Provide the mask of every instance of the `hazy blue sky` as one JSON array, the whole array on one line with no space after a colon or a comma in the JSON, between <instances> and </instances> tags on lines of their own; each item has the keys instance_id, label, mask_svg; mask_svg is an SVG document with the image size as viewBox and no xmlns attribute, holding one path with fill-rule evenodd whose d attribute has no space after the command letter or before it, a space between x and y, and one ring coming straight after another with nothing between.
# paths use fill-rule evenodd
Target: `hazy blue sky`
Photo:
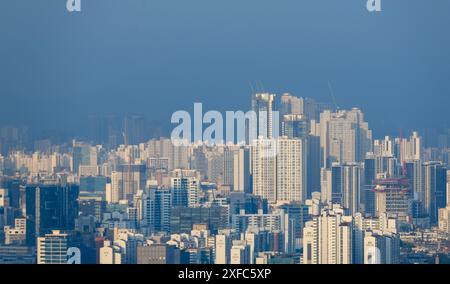
<instances>
[{"instance_id":1,"label":"hazy blue sky","mask_svg":"<svg viewBox=\"0 0 450 284\"><path fill-rule=\"evenodd\" d=\"M0 0L0 124L26 124L39 131L54 128L77 129L85 126L88 114L143 114L149 119L168 126L173 110L192 109L193 102L203 102L208 109L232 110L249 108L250 82L261 81L266 91L278 93L286 92L330 102L327 81L332 83L340 108L359 106L366 114L371 126L379 134L396 132L399 127L406 129L430 126L442 127L450 124L450 0L383 0L383 12L371 15L365 8L366 0L82 0L83 11L75 15L65 10L66 0Z\"/></svg>"}]
</instances>

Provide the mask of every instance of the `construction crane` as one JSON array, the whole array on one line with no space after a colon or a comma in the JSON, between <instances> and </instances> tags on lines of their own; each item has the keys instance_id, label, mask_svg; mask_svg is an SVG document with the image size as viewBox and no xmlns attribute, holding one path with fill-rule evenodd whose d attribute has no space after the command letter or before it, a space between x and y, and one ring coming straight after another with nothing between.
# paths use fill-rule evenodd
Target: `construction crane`
<instances>
[{"instance_id":1,"label":"construction crane","mask_svg":"<svg viewBox=\"0 0 450 284\"><path fill-rule=\"evenodd\" d=\"M330 93L331 96L335 107L337 111L338 110L340 109L338 105L337 104L333 89L331 85L330 81L328 81L328 86Z\"/></svg>"}]
</instances>

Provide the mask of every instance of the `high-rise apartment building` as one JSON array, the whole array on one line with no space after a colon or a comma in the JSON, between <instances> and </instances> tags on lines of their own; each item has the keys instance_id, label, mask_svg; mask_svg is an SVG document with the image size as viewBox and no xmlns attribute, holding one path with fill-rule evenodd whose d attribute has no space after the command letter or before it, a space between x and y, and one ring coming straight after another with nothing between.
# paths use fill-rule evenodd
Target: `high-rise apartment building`
<instances>
[{"instance_id":1,"label":"high-rise apartment building","mask_svg":"<svg viewBox=\"0 0 450 284\"><path fill-rule=\"evenodd\" d=\"M319 216L314 217L312 221L307 222L303 232L303 255L302 264L352 264L352 246L353 242L352 223L352 217L344 214L344 208L334 204L332 208L324 208Z\"/></svg>"},{"instance_id":2,"label":"high-rise apartment building","mask_svg":"<svg viewBox=\"0 0 450 284\"><path fill-rule=\"evenodd\" d=\"M306 188L307 184L307 166L306 168L307 157L306 144L304 140L298 139L289 139L285 137L281 137L277 140L276 171L276 202L298 202L306 200L307 194Z\"/></svg>"},{"instance_id":3,"label":"high-rise apartment building","mask_svg":"<svg viewBox=\"0 0 450 284\"><path fill-rule=\"evenodd\" d=\"M230 264L250 264L251 255L250 254L250 247L245 240L234 240L231 248L230 257Z\"/></svg>"},{"instance_id":4,"label":"high-rise apartment building","mask_svg":"<svg viewBox=\"0 0 450 284\"><path fill-rule=\"evenodd\" d=\"M306 143L300 139L290 139L286 137L280 137L277 139L260 139L256 140L252 148L252 172L253 194L260 196L272 203L283 202L305 201L307 194L306 190L307 182L307 169L306 164L307 160Z\"/></svg>"},{"instance_id":5,"label":"high-rise apartment building","mask_svg":"<svg viewBox=\"0 0 450 284\"><path fill-rule=\"evenodd\" d=\"M72 159L72 168L74 173L79 173L80 167L81 166L97 166L97 151L96 147L94 147L88 144L82 142L74 141L73 140Z\"/></svg>"},{"instance_id":6,"label":"high-rise apartment building","mask_svg":"<svg viewBox=\"0 0 450 284\"><path fill-rule=\"evenodd\" d=\"M277 182L277 177L276 140L270 139L256 139L252 146L252 180L253 188L252 193L265 199L272 203L276 203L277 198L276 194Z\"/></svg>"},{"instance_id":7,"label":"high-rise apartment building","mask_svg":"<svg viewBox=\"0 0 450 284\"><path fill-rule=\"evenodd\" d=\"M103 247L99 248L99 264L121 264L125 262L125 254L123 253L123 249L119 246L112 243L111 241L107 240L108 241L104 241Z\"/></svg>"},{"instance_id":8,"label":"high-rise apartment building","mask_svg":"<svg viewBox=\"0 0 450 284\"><path fill-rule=\"evenodd\" d=\"M398 224L396 216L389 216L383 213L376 217L372 215L365 216L363 213L356 213L353 219L354 238L353 253L353 264L361 264L369 262L367 261L372 261L372 263L382 263L381 252L382 250L392 251L396 253L396 256L386 260L388 264L390 262L397 263L398 259L397 258L399 251L399 242L396 242L389 247L383 247L377 244L378 239L372 240L371 239L370 244L365 244L367 232L369 237L386 237L390 239L398 240L399 222Z\"/></svg>"},{"instance_id":9,"label":"high-rise apartment building","mask_svg":"<svg viewBox=\"0 0 450 284\"><path fill-rule=\"evenodd\" d=\"M331 187L332 192L331 194L332 202L341 204L345 208L349 210L350 214L354 214L361 211L361 165L358 163L348 163L343 165L337 164L333 164L331 171L332 184Z\"/></svg>"},{"instance_id":10,"label":"high-rise apartment building","mask_svg":"<svg viewBox=\"0 0 450 284\"><path fill-rule=\"evenodd\" d=\"M170 189L158 188L151 188L146 191L142 198L142 208L143 214L142 219L142 226L147 227L149 231L164 232L170 232L170 219L172 203L172 197Z\"/></svg>"},{"instance_id":11,"label":"high-rise apartment building","mask_svg":"<svg viewBox=\"0 0 450 284\"><path fill-rule=\"evenodd\" d=\"M411 193L414 199L418 200L421 195L422 197L423 193L423 179L422 164L421 160L410 160L405 162L406 176L406 177L409 181L411 188Z\"/></svg>"},{"instance_id":12,"label":"high-rise apartment building","mask_svg":"<svg viewBox=\"0 0 450 284\"><path fill-rule=\"evenodd\" d=\"M400 141L401 145L401 151L400 155L402 163L407 161L410 160L421 160L421 138L418 133L419 132L412 132L414 133L410 136L409 140L403 139Z\"/></svg>"},{"instance_id":13,"label":"high-rise apartment building","mask_svg":"<svg viewBox=\"0 0 450 284\"><path fill-rule=\"evenodd\" d=\"M217 234L215 237L215 264L229 264L230 262L230 256L232 240L230 235L228 234Z\"/></svg>"},{"instance_id":14,"label":"high-rise apartment building","mask_svg":"<svg viewBox=\"0 0 450 284\"><path fill-rule=\"evenodd\" d=\"M364 264L398 264L400 260L400 239L397 235L388 233L384 233L380 231L366 231L364 234L364 245L363 243L364 251Z\"/></svg>"},{"instance_id":15,"label":"high-rise apartment building","mask_svg":"<svg viewBox=\"0 0 450 284\"><path fill-rule=\"evenodd\" d=\"M261 136L265 138L271 138L279 135L275 135L279 132L279 118L276 114L274 117L274 103L275 95L267 93L256 93L252 98L252 110L256 113L257 117L257 137Z\"/></svg>"},{"instance_id":16,"label":"high-rise apartment building","mask_svg":"<svg viewBox=\"0 0 450 284\"><path fill-rule=\"evenodd\" d=\"M388 136L385 136L384 140L374 140L374 143L373 152L375 156L386 157L390 157L395 155L395 141Z\"/></svg>"},{"instance_id":17,"label":"high-rise apartment building","mask_svg":"<svg viewBox=\"0 0 450 284\"><path fill-rule=\"evenodd\" d=\"M147 177L146 166L141 164L127 164L125 165L120 165L117 170L111 173L111 180L112 202L117 203L122 200L128 200L128 202L132 202L134 195L139 191L145 189Z\"/></svg>"},{"instance_id":18,"label":"high-rise apartment building","mask_svg":"<svg viewBox=\"0 0 450 284\"><path fill-rule=\"evenodd\" d=\"M172 200L172 206L183 206L194 207L198 206L199 202L199 192L200 188L199 179L195 177L191 176L177 176L171 178Z\"/></svg>"},{"instance_id":19,"label":"high-rise apartment building","mask_svg":"<svg viewBox=\"0 0 450 284\"><path fill-rule=\"evenodd\" d=\"M423 164L423 191L421 195L419 195L419 201L422 205L425 214L429 216L432 224L438 223L438 212L439 208L445 208L447 203L446 198L447 169L443 163L439 162L428 162Z\"/></svg>"},{"instance_id":20,"label":"high-rise apartment building","mask_svg":"<svg viewBox=\"0 0 450 284\"><path fill-rule=\"evenodd\" d=\"M333 162L345 163L360 162L365 158L367 152L371 152L372 148L372 132L369 128L368 124L364 119L364 115L357 107L349 111L341 110L335 113L325 110L320 116L320 124L319 122L320 131L322 154L322 167L330 167Z\"/></svg>"},{"instance_id":21,"label":"high-rise apartment building","mask_svg":"<svg viewBox=\"0 0 450 284\"><path fill-rule=\"evenodd\" d=\"M329 203L333 201L333 187L332 189L333 184L332 171L331 169L323 168L321 168L320 173L321 202L325 204Z\"/></svg>"},{"instance_id":22,"label":"high-rise apartment building","mask_svg":"<svg viewBox=\"0 0 450 284\"><path fill-rule=\"evenodd\" d=\"M287 114L300 115L304 116L308 121L315 120L315 121L319 120L319 114L323 111L327 109L331 109L333 108L329 105L317 102L313 99L309 98L297 97L292 95L288 93L286 93L281 96L280 101L280 112L282 117Z\"/></svg>"},{"instance_id":23,"label":"high-rise apartment building","mask_svg":"<svg viewBox=\"0 0 450 284\"><path fill-rule=\"evenodd\" d=\"M312 134L308 136L306 141L307 155L307 164L306 162L307 170L307 198L311 198L313 192L321 192L321 174L320 137Z\"/></svg>"},{"instance_id":24,"label":"high-rise apartment building","mask_svg":"<svg viewBox=\"0 0 450 284\"><path fill-rule=\"evenodd\" d=\"M280 113L282 116L287 115L300 115L304 114L304 109L303 98L300 98L292 95L288 93L285 93L281 96L280 101Z\"/></svg>"},{"instance_id":25,"label":"high-rise apartment building","mask_svg":"<svg viewBox=\"0 0 450 284\"><path fill-rule=\"evenodd\" d=\"M450 205L447 205L446 208L440 208L438 214L439 212L438 221L438 227L440 231L445 233L450 234Z\"/></svg>"},{"instance_id":26,"label":"high-rise apartment building","mask_svg":"<svg viewBox=\"0 0 450 284\"><path fill-rule=\"evenodd\" d=\"M447 170L447 177L446 192L446 196L447 204L450 204L450 170Z\"/></svg>"},{"instance_id":27,"label":"high-rise apartment building","mask_svg":"<svg viewBox=\"0 0 450 284\"><path fill-rule=\"evenodd\" d=\"M185 169L189 168L189 158L188 160L189 152L189 147L184 145L174 145L171 139L162 138L160 139L153 139L147 142L148 148L148 154L150 158L166 159L167 161L168 170L171 171L175 169Z\"/></svg>"},{"instance_id":28,"label":"high-rise apartment building","mask_svg":"<svg viewBox=\"0 0 450 284\"><path fill-rule=\"evenodd\" d=\"M67 251L69 247L69 241L68 234L62 233L58 230L54 230L51 234L46 234L42 237L37 238L37 264L67 264L68 258Z\"/></svg>"},{"instance_id":29,"label":"high-rise apartment building","mask_svg":"<svg viewBox=\"0 0 450 284\"><path fill-rule=\"evenodd\" d=\"M145 137L144 135L145 125L145 121L144 117L135 115L133 116L128 116L123 119L123 133L126 144L132 145L136 145L144 141Z\"/></svg>"},{"instance_id":30,"label":"high-rise apartment building","mask_svg":"<svg viewBox=\"0 0 450 284\"><path fill-rule=\"evenodd\" d=\"M310 123L309 122L303 115L299 115L287 114L282 117L282 136L285 136L289 138L306 138L309 134Z\"/></svg>"},{"instance_id":31,"label":"high-rise apartment building","mask_svg":"<svg viewBox=\"0 0 450 284\"><path fill-rule=\"evenodd\" d=\"M247 192L251 191L250 184L250 151L248 148L244 148L236 146L227 146L224 151L224 168L223 166L224 174L224 185L229 185L232 191L243 192Z\"/></svg>"}]
</instances>

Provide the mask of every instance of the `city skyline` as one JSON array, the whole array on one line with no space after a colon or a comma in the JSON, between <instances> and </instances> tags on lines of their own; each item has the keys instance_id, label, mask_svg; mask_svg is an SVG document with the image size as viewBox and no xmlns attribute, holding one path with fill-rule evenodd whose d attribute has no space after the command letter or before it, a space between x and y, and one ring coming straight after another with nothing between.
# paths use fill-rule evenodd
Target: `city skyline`
<instances>
[{"instance_id":1,"label":"city skyline","mask_svg":"<svg viewBox=\"0 0 450 284\"><path fill-rule=\"evenodd\" d=\"M266 93L251 95L252 109L257 121L253 126L259 137L245 143L211 143L196 140L179 144L172 138L156 138L142 142L142 120L139 116L124 120L124 145L114 138L104 145L73 140L70 145L57 145L48 140L35 141L35 151L12 150L0 158L0 222L5 226L0 236L0 263L16 263L59 264L64 263L133 264L373 264L448 262L450 194L450 131L441 137L438 147L425 147L420 133L375 139L362 111L357 108L333 111L321 103L284 94L279 104L274 104L275 95ZM238 127L252 128L251 123L236 120ZM37 255L28 249L37 246ZM421 241L423 234L427 234L427 242Z\"/></svg>"},{"instance_id":2,"label":"city skyline","mask_svg":"<svg viewBox=\"0 0 450 284\"><path fill-rule=\"evenodd\" d=\"M174 274L155 268L168 279L276 279L281 270L271 265L282 264L292 268L296 276L303 274L296 268L311 264L450 264L450 85L447 80L450 73L449 2L414 0L303 1L295 0L134 0L59 0L3 0L0 6L0 269L3 264L177 264ZM323 272L338 280L338 274Z\"/></svg>"},{"instance_id":3,"label":"city skyline","mask_svg":"<svg viewBox=\"0 0 450 284\"><path fill-rule=\"evenodd\" d=\"M400 127L407 131L449 127L445 106L449 104L449 87L446 81L449 41L445 39L446 28L449 24L445 12L450 4L445 2L425 3L421 1L385 1L382 13L368 13L363 4L325 0L310 2L286 1L281 5L272 5L271 1L223 2L196 0L185 3L176 0L173 4L160 1L138 1L125 5L120 1L85 1L85 11L75 14L67 13L56 0L31 3L20 1L5 1L1 10L0 27L4 40L1 47L3 64L0 68L2 101L0 125L27 126L38 134L49 130L55 133L65 133L69 137L86 135L90 115L143 115L149 123L162 126L162 132L168 132L171 112L189 107L195 102L203 102L206 108L224 111L251 107L245 97L254 92L289 93L302 97L311 97L319 101L333 104L329 83L336 98L336 104L344 110L359 106L371 121L376 137L397 134ZM33 25L17 20L10 11L20 11ZM27 51L26 46L33 46L33 52Z\"/></svg>"}]
</instances>

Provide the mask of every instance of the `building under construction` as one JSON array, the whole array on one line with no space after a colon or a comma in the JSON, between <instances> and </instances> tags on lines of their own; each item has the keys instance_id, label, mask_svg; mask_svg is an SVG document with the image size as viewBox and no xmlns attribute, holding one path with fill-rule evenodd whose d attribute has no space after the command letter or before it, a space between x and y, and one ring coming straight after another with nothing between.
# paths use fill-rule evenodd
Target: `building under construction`
<instances>
[{"instance_id":1,"label":"building under construction","mask_svg":"<svg viewBox=\"0 0 450 284\"><path fill-rule=\"evenodd\" d=\"M412 195L409 180L405 178L393 178L391 179L380 179L375 181L375 186L373 190L375 195L375 207L376 215L378 216L383 213L387 214L389 216L396 216L400 222L411 222L412 202Z\"/></svg>"}]
</instances>

